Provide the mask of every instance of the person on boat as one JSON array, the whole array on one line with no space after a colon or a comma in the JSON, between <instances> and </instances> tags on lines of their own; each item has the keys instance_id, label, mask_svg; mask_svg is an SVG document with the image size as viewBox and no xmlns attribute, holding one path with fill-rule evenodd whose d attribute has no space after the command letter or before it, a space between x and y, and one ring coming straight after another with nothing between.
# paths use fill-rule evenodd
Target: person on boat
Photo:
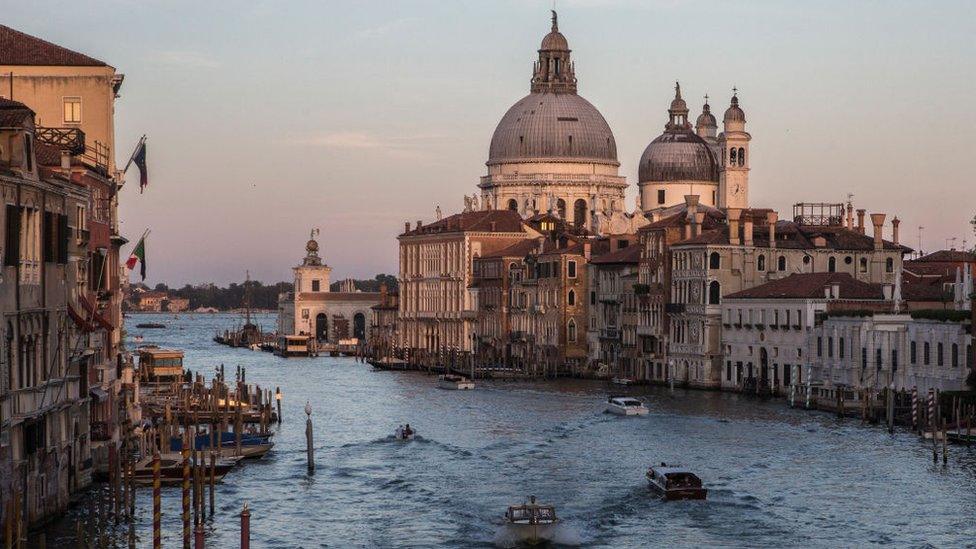
<instances>
[{"instance_id":1,"label":"person on boat","mask_svg":"<svg viewBox=\"0 0 976 549\"><path fill-rule=\"evenodd\" d=\"M414 433L409 424L406 424L406 425L403 432L404 436L407 437L412 436Z\"/></svg>"},{"instance_id":2,"label":"person on boat","mask_svg":"<svg viewBox=\"0 0 976 549\"><path fill-rule=\"evenodd\" d=\"M404 429L403 424L399 425L395 431L395 438L400 439L404 438Z\"/></svg>"}]
</instances>

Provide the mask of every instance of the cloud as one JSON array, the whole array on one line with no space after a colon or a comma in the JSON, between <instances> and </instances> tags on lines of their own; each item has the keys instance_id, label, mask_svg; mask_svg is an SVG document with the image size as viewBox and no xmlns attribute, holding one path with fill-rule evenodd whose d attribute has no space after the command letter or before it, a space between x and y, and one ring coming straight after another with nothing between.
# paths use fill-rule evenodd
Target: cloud
<instances>
[{"instance_id":1,"label":"cloud","mask_svg":"<svg viewBox=\"0 0 976 549\"><path fill-rule=\"evenodd\" d=\"M360 38L374 38L384 36L403 29L408 28L419 22L421 18L413 17L404 17L375 26L358 31L357 34Z\"/></svg>"},{"instance_id":2,"label":"cloud","mask_svg":"<svg viewBox=\"0 0 976 549\"><path fill-rule=\"evenodd\" d=\"M433 133L383 136L368 132L356 131L339 131L290 137L279 141L285 144L304 146L336 150L370 150L384 153L400 158L412 158L417 159L423 157L432 145L445 140L443 135Z\"/></svg>"},{"instance_id":3,"label":"cloud","mask_svg":"<svg viewBox=\"0 0 976 549\"><path fill-rule=\"evenodd\" d=\"M218 61L200 52L185 50L163 50L151 54L150 60L156 64L173 67L196 69L208 69L220 66Z\"/></svg>"}]
</instances>

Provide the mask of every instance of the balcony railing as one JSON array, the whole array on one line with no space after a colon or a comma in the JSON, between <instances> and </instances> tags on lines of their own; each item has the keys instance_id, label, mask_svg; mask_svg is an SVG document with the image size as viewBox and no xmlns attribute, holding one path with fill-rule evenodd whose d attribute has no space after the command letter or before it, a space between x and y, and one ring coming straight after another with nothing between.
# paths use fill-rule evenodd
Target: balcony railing
<instances>
[{"instance_id":1,"label":"balcony railing","mask_svg":"<svg viewBox=\"0 0 976 549\"><path fill-rule=\"evenodd\" d=\"M47 145L56 147L73 155L80 155L84 153L86 149L85 135L83 131L77 128L63 128L37 127L35 131L35 136L38 141Z\"/></svg>"},{"instance_id":2,"label":"balcony railing","mask_svg":"<svg viewBox=\"0 0 976 549\"><path fill-rule=\"evenodd\" d=\"M620 330L616 328L607 328L600 331L600 338L604 339L619 340L621 336Z\"/></svg>"}]
</instances>

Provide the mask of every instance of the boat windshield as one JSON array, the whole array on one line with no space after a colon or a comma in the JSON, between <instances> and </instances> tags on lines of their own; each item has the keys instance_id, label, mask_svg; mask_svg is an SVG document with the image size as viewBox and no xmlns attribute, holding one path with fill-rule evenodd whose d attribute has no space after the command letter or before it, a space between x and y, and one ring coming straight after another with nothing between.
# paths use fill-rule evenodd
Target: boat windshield
<instances>
[{"instance_id":1,"label":"boat windshield","mask_svg":"<svg viewBox=\"0 0 976 549\"><path fill-rule=\"evenodd\" d=\"M510 520L516 522L550 522L556 519L553 507L510 507L508 515Z\"/></svg>"},{"instance_id":2,"label":"boat windshield","mask_svg":"<svg viewBox=\"0 0 976 549\"><path fill-rule=\"evenodd\" d=\"M701 482L699 478L693 474L689 473L666 473L667 484L667 488L696 488L701 487Z\"/></svg>"}]
</instances>

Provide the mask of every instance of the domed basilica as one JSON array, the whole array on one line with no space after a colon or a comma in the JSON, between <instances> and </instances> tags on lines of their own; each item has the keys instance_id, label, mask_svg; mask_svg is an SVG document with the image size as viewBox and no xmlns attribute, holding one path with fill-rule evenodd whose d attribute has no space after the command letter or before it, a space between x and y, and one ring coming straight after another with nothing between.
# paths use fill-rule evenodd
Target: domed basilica
<instances>
[{"instance_id":1,"label":"domed basilica","mask_svg":"<svg viewBox=\"0 0 976 549\"><path fill-rule=\"evenodd\" d=\"M720 208L748 206L749 135L745 130L745 117L734 94L723 119L724 131L716 136L718 127L707 100L693 128L689 121L689 110L677 84L663 133L651 141L642 154L638 169L638 208L627 213L624 201L626 178L620 175L616 143L611 128L596 107L577 93L577 79L567 39L559 30L557 16L553 11L551 31L543 38L534 67L529 93L507 110L493 133L486 165L489 171L479 182L483 209L512 209L527 217L548 212L598 233L620 234L633 232L648 221L643 213L684 203L684 195L699 195L701 204Z\"/></svg>"}]
</instances>

